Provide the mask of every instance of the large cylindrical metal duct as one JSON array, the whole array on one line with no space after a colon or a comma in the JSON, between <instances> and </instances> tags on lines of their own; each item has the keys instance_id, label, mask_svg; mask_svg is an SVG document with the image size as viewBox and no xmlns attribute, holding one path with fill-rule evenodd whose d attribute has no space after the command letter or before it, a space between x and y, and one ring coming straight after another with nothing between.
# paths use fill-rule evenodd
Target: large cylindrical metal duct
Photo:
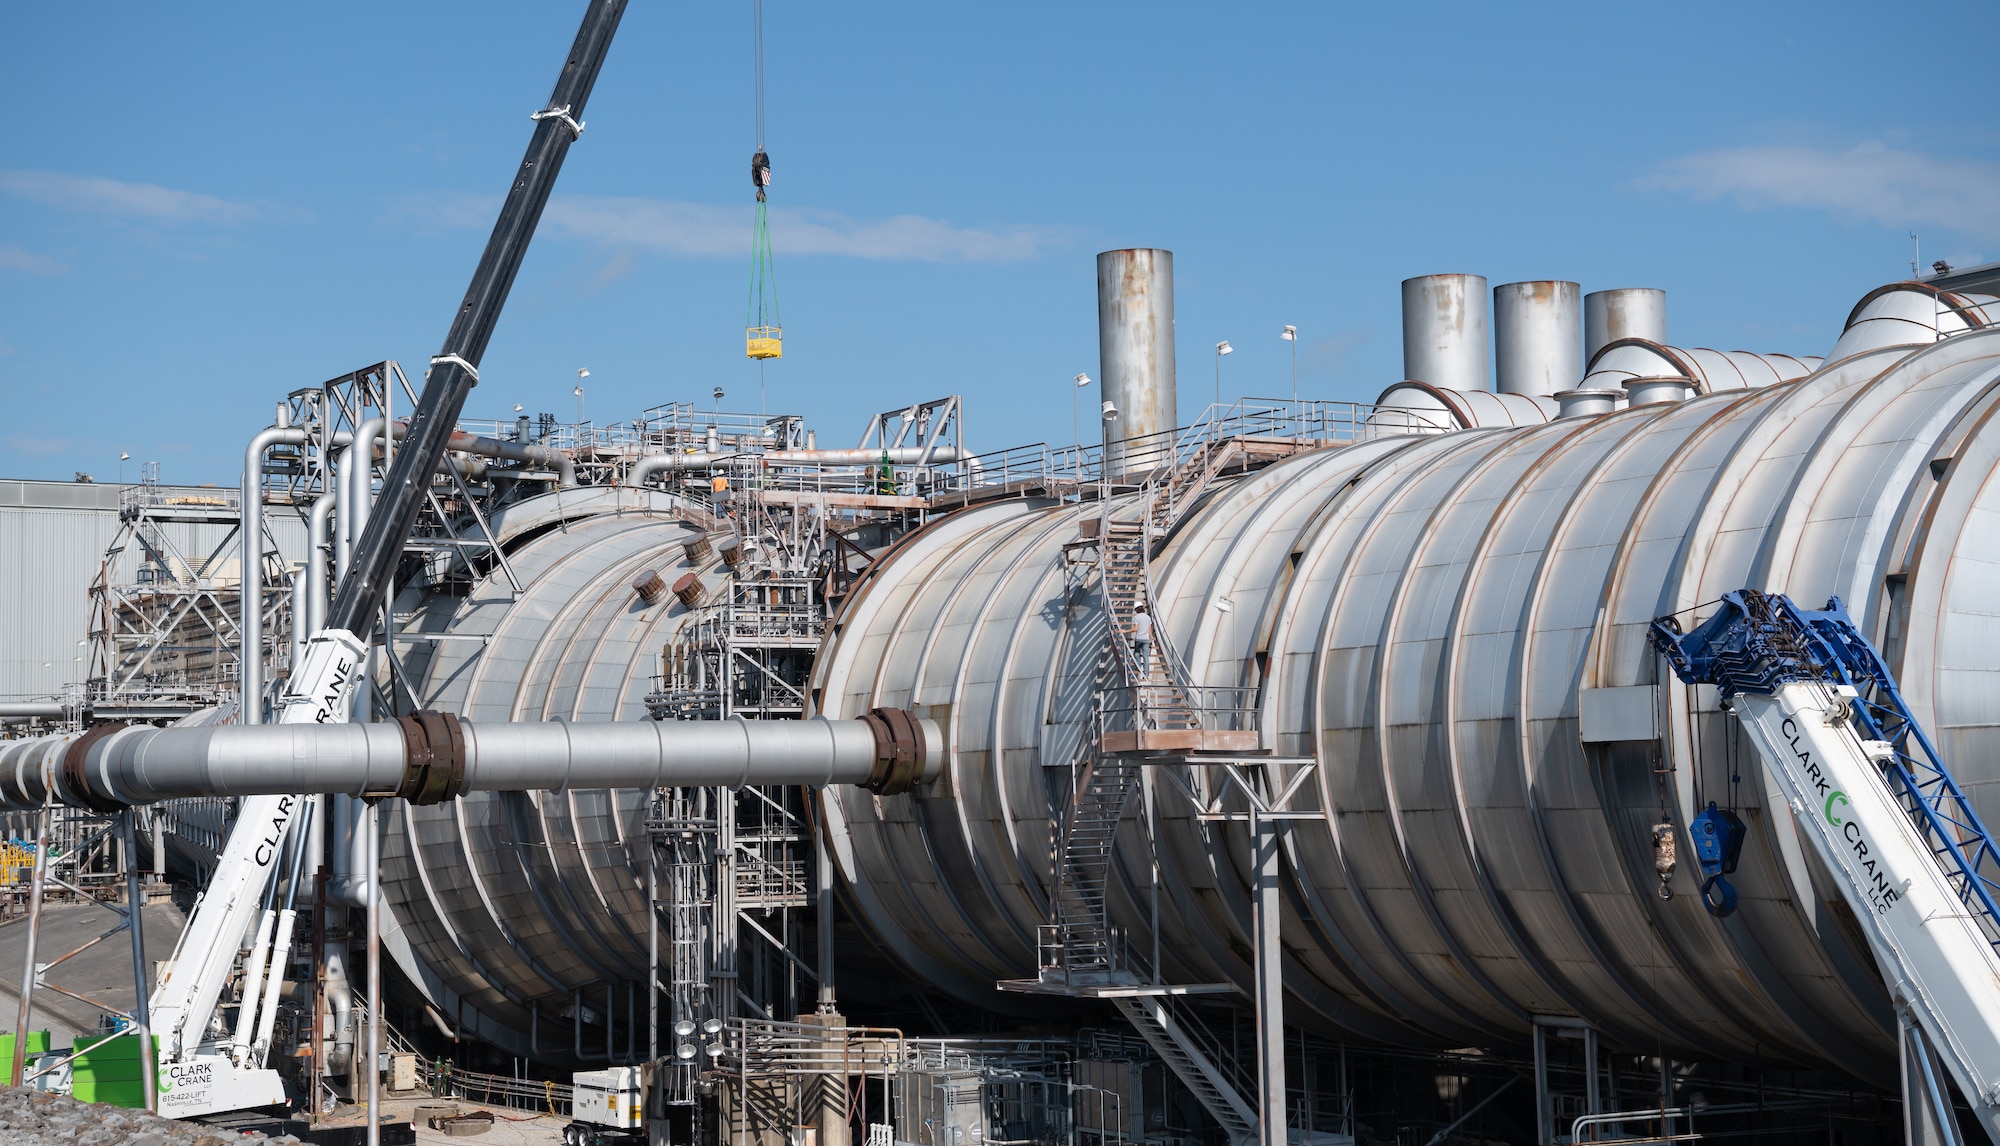
<instances>
[{"instance_id":1,"label":"large cylindrical metal duct","mask_svg":"<svg viewBox=\"0 0 2000 1146\"><path fill-rule=\"evenodd\" d=\"M1107 468L1114 473L1153 468L1171 456L1171 432L1178 427L1175 351L1173 253L1162 249L1138 248L1102 252L1096 257L1100 354L1099 375L1103 397L1117 413L1103 420ZM1167 436L1164 446L1157 436Z\"/></svg>"},{"instance_id":2,"label":"large cylindrical metal duct","mask_svg":"<svg viewBox=\"0 0 2000 1146\"><path fill-rule=\"evenodd\" d=\"M1583 377L1581 288L1578 283L1556 280L1537 280L1504 284L1493 289L1493 318L1497 389L1502 393L1548 396L1575 387Z\"/></svg>"},{"instance_id":3,"label":"large cylindrical metal duct","mask_svg":"<svg viewBox=\"0 0 2000 1146\"><path fill-rule=\"evenodd\" d=\"M1618 288L1593 292L1584 297L1584 360L1587 364L1606 346L1621 339L1634 338L1666 344L1666 293L1657 288Z\"/></svg>"},{"instance_id":4,"label":"large cylindrical metal duct","mask_svg":"<svg viewBox=\"0 0 2000 1146\"><path fill-rule=\"evenodd\" d=\"M1859 353L1890 346L1921 345L1973 329L1979 329L2000 323L2000 300L1991 296L1944 291L1922 282L1896 282L1879 287L1863 297L1851 311L1840 338L1826 356L1832 362Z\"/></svg>"},{"instance_id":5,"label":"large cylindrical metal duct","mask_svg":"<svg viewBox=\"0 0 2000 1146\"><path fill-rule=\"evenodd\" d=\"M1168 533L1150 571L1156 631L1182 657L1192 686L1251 690L1266 792L1297 782L1311 816L1288 823L1283 947L1288 1021L1407 1046L1522 1045L1540 1015L1579 1019L1633 1052L1828 1065L1873 1077L1893 1069L1895 1012L1857 929L1712 692L1674 685L1646 644L1647 623L1748 584L1815 605L1838 594L1886 654L1909 701L1989 820L2000 819L2000 738L1983 685L2000 667L1985 617L1999 588L1986 521L2000 510L2000 330L1861 355L1801 380L1523 427L1369 439L1284 460L1217 490ZM826 801L835 857L871 935L925 980L985 1000L994 981L1032 976L1055 885L1051 856L1077 761L1086 758L1106 634L1097 581L1076 578L1063 553L1097 507L1004 502L949 516L901 545L853 593L819 660L812 691L829 717L890 705L938 713L952 749L943 779L923 800L840 792ZM1253 984L1249 833L1211 819L1174 784L1155 784L1153 809L1129 808L1109 882L1110 923L1136 938L1148 933L1156 871L1165 982ZM1702 908L1686 825L1708 799L1736 808L1749 824L1735 916L1718 921ZM1665 817L1682 843L1668 901L1658 897L1653 828ZM1177 775L1225 789L1218 770L1189 758Z\"/></svg>"},{"instance_id":6,"label":"large cylindrical metal duct","mask_svg":"<svg viewBox=\"0 0 2000 1146\"><path fill-rule=\"evenodd\" d=\"M1553 398L1535 395L1456 390L1405 379L1388 387L1375 399L1375 411L1369 415L1369 426L1378 432L1442 432L1455 429L1533 425L1546 422L1556 415L1557 405Z\"/></svg>"},{"instance_id":7,"label":"large cylindrical metal duct","mask_svg":"<svg viewBox=\"0 0 2000 1146\"><path fill-rule=\"evenodd\" d=\"M1404 378L1456 390L1492 390L1488 364L1488 285L1484 276L1468 274L1436 274L1407 279L1402 282Z\"/></svg>"}]
</instances>

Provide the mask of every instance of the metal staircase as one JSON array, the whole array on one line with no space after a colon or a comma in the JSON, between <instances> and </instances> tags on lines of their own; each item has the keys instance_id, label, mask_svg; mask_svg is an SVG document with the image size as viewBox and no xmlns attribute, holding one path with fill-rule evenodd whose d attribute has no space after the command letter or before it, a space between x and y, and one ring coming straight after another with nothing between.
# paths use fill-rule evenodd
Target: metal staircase
<instances>
[{"instance_id":1,"label":"metal staircase","mask_svg":"<svg viewBox=\"0 0 2000 1146\"><path fill-rule=\"evenodd\" d=\"M1242 1097L1236 1081L1228 1078L1216 1064L1229 1059L1218 1045L1203 1046L1192 1028L1178 1020L1164 996L1114 998L1118 1010L1228 1134L1233 1144L1252 1140L1256 1137L1257 1115Z\"/></svg>"},{"instance_id":2,"label":"metal staircase","mask_svg":"<svg viewBox=\"0 0 2000 1146\"><path fill-rule=\"evenodd\" d=\"M1076 781L1055 845L1051 922L1040 929L1037 979L1002 982L1002 989L1108 999L1237 1144L1256 1140L1258 1115L1244 1095L1257 1093L1257 1081L1232 1070L1236 1055L1216 1041L1175 998L1189 993L1230 990L1228 985L1171 986L1161 983L1157 968L1141 968L1108 915L1107 893L1120 823L1144 781L1145 754L1255 750L1257 736L1241 702L1220 704L1217 698L1254 691L1196 687L1159 620L1149 575L1150 562L1165 539L1225 474L1333 443L1307 439L1223 437L1217 420L1182 433L1173 464L1147 476L1135 510L1086 522L1082 538L1065 548L1066 561L1097 568L1108 637L1098 667L1099 703L1071 763ZM1151 646L1142 660L1133 637L1135 616L1142 604L1155 618Z\"/></svg>"},{"instance_id":3,"label":"metal staircase","mask_svg":"<svg viewBox=\"0 0 2000 1146\"><path fill-rule=\"evenodd\" d=\"M1084 770L1059 838L1057 888L1053 908L1055 922L1044 929L1040 971L1043 978L1072 985L1136 982L1120 935L1109 923L1106 896L1113 850L1123 813L1142 784L1140 766L1124 757L1100 755L1087 741Z\"/></svg>"},{"instance_id":4,"label":"metal staircase","mask_svg":"<svg viewBox=\"0 0 2000 1146\"><path fill-rule=\"evenodd\" d=\"M1144 481L1137 517L1101 518L1096 545L1104 606L1129 703L1113 708L1121 716L1129 713L1132 728L1113 734L1110 750L1200 750L1221 745L1211 744L1214 720L1203 720L1207 706L1159 621L1149 579L1149 563L1162 542L1224 474L1317 447L1314 443L1299 441L1259 442L1256 451L1243 438L1222 438L1198 425L1185 437L1178 464L1155 471ZM1142 604L1155 619L1152 644L1142 664L1132 637L1136 612Z\"/></svg>"}]
</instances>

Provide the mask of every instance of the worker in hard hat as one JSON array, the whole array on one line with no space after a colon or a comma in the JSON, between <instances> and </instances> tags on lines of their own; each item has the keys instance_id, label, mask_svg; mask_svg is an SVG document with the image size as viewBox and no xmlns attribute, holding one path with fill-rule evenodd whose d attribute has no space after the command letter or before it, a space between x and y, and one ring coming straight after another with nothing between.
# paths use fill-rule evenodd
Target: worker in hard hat
<instances>
[{"instance_id":1,"label":"worker in hard hat","mask_svg":"<svg viewBox=\"0 0 2000 1146\"><path fill-rule=\"evenodd\" d=\"M731 503L733 495L726 475L718 472L712 475L711 482L712 503L717 516L735 517Z\"/></svg>"},{"instance_id":2,"label":"worker in hard hat","mask_svg":"<svg viewBox=\"0 0 2000 1146\"><path fill-rule=\"evenodd\" d=\"M1143 679L1151 676L1150 658L1153 640L1153 622L1143 602L1135 607L1131 632L1136 660Z\"/></svg>"}]
</instances>

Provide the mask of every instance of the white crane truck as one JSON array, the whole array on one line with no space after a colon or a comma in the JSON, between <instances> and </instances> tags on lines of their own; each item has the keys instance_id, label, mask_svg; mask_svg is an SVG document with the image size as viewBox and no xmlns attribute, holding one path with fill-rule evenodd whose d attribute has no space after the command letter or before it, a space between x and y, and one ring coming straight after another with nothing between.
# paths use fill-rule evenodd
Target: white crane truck
<instances>
[{"instance_id":1,"label":"white crane truck","mask_svg":"<svg viewBox=\"0 0 2000 1146\"><path fill-rule=\"evenodd\" d=\"M1782 792L1799 833L1833 874L1863 931L1897 1010L1902 1048L1904 1114L1909 1142L1960 1142L1950 1085L1954 1084L1995 1143L2000 1139L2000 851L1908 707L1884 662L1835 598L1822 610L1803 610L1786 597L1748 589L1724 595L1714 613L1688 633L1670 616L1654 620L1650 636L1681 682L1716 686ZM1710 884L1723 884L1726 860L1697 827L1694 841ZM1704 886L1711 912L1727 912Z\"/></svg>"}]
</instances>

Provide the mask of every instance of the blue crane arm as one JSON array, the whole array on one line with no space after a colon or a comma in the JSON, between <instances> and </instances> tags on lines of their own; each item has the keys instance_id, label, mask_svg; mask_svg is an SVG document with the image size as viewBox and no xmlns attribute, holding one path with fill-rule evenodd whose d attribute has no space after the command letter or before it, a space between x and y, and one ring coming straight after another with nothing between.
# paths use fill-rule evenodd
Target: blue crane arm
<instances>
[{"instance_id":1,"label":"blue crane arm","mask_svg":"<svg viewBox=\"0 0 2000 1146\"><path fill-rule=\"evenodd\" d=\"M1980 918L1989 940L2000 946L2000 850L1903 698L1888 667L1836 597L1819 610L1802 609L1786 596L1746 588L1723 595L1714 614L1686 633L1673 615L1654 619L1649 638L1682 683L1716 685L1724 701L1738 694L1769 694L1785 683L1806 682L1852 689L1852 723L1862 739L1886 743L1892 751L1882 760L1883 777L1966 907Z\"/></svg>"}]
</instances>

